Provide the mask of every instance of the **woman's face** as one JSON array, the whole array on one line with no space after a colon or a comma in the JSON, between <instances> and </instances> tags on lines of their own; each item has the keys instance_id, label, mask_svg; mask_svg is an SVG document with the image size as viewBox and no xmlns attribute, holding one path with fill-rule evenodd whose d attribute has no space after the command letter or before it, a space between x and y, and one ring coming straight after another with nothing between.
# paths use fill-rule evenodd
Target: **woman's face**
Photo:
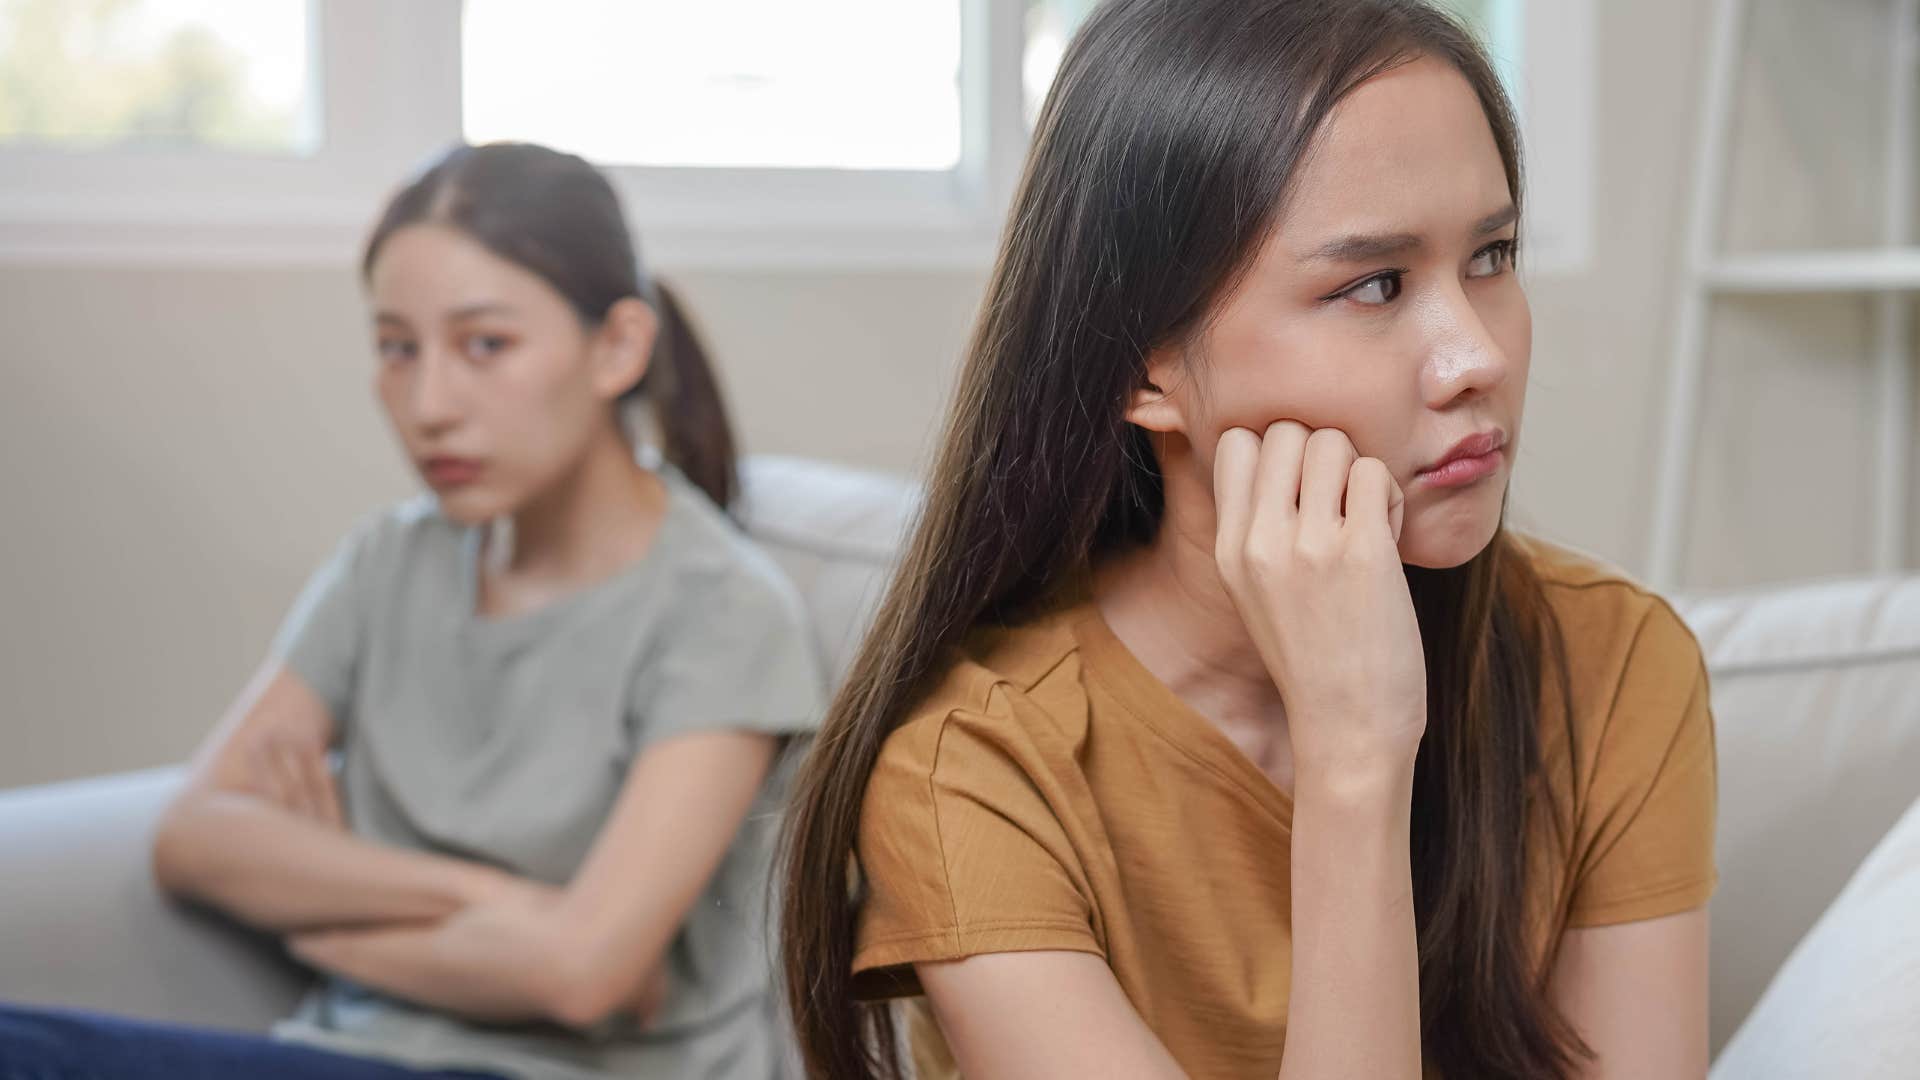
<instances>
[{"instance_id":1,"label":"woman's face","mask_svg":"<svg viewBox=\"0 0 1920 1080\"><path fill-rule=\"evenodd\" d=\"M1406 493L1400 556L1409 564L1433 568L1458 566L1482 551L1497 530L1518 438L1530 355L1531 317L1526 297L1513 271L1514 204L1489 122L1468 81L1445 62L1422 58L1376 77L1353 92L1332 113L1302 166L1277 226L1234 291L1220 302L1194 348L1157 351L1149 360L1149 377L1165 394L1142 394L1130 415L1144 426L1184 437L1192 452L1169 459L1168 467L1194 470L1186 480L1210 491L1214 447L1222 432L1238 426L1261 432L1280 419L1346 432L1360 454L1383 460ZM1440 471L1434 468L1475 436L1495 439L1497 451Z\"/></svg>"},{"instance_id":2,"label":"woman's face","mask_svg":"<svg viewBox=\"0 0 1920 1080\"><path fill-rule=\"evenodd\" d=\"M552 488L583 460L590 443L614 425L612 403L644 370L645 354L631 339L633 313L620 304L600 328L586 327L569 303L541 277L493 253L458 229L435 224L401 227L385 241L368 277L378 355L377 392L402 446L448 516L470 524L515 512Z\"/></svg>"}]
</instances>

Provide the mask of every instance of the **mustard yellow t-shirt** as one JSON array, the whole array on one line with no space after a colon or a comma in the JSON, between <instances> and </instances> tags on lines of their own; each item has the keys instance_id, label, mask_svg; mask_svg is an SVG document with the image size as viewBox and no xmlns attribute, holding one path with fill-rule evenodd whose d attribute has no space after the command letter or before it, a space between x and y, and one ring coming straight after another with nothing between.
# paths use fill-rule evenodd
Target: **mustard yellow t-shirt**
<instances>
[{"instance_id":1,"label":"mustard yellow t-shirt","mask_svg":"<svg viewBox=\"0 0 1920 1080\"><path fill-rule=\"evenodd\" d=\"M917 995L912 964L1007 951L1074 950L1103 956L1139 1015L1191 1076L1271 1080L1280 1066L1286 1030L1290 969L1290 800L1227 737L1144 669L1087 603L975 639L885 745L869 782L857 852L868 892L858 920L856 991L873 998ZM1581 555L1524 540L1565 634L1578 776L1566 768L1566 728L1555 709L1543 710L1542 753L1571 825L1566 844L1537 844L1529 938L1542 958L1566 928L1629 922L1699 908L1712 893L1715 763L1707 680L1697 643L1661 599ZM944 1055L924 1012L912 1026L922 1062Z\"/></svg>"}]
</instances>

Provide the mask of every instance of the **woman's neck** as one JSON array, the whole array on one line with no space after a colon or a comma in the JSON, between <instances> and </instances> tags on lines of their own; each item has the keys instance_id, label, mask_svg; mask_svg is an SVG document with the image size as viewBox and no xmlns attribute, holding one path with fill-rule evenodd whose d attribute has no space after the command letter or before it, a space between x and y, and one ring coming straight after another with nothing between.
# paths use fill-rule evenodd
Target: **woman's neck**
<instances>
[{"instance_id":1,"label":"woman's neck","mask_svg":"<svg viewBox=\"0 0 1920 1080\"><path fill-rule=\"evenodd\" d=\"M666 507L667 493L661 480L637 461L630 445L616 430L608 429L596 438L576 468L513 515L513 548L505 564L506 575L557 586L589 584L610 577L641 557L649 547Z\"/></svg>"},{"instance_id":2,"label":"woman's neck","mask_svg":"<svg viewBox=\"0 0 1920 1080\"><path fill-rule=\"evenodd\" d=\"M1168 461L1164 516L1157 537L1148 545L1112 560L1097 570L1094 581L1094 600L1111 630L1146 669L1194 709L1224 731L1264 769L1289 775L1284 708L1281 696L1224 586L1213 554L1215 522L1210 494L1184 482L1179 464Z\"/></svg>"}]
</instances>

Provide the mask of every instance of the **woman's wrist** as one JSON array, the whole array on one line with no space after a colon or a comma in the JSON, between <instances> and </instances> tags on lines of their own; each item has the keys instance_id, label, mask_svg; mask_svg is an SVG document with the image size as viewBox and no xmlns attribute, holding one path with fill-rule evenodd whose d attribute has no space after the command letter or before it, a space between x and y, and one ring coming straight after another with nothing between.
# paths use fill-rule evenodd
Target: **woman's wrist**
<instances>
[{"instance_id":1,"label":"woman's wrist","mask_svg":"<svg viewBox=\"0 0 1920 1080\"><path fill-rule=\"evenodd\" d=\"M1391 753L1333 761L1295 760L1294 799L1295 807L1310 806L1356 821L1378 816L1383 821L1403 819L1410 813L1415 753Z\"/></svg>"},{"instance_id":2,"label":"woman's wrist","mask_svg":"<svg viewBox=\"0 0 1920 1080\"><path fill-rule=\"evenodd\" d=\"M455 911L471 906L493 902L508 892L513 882L512 876L504 871L484 864L468 862L452 858L444 858L439 888Z\"/></svg>"}]
</instances>

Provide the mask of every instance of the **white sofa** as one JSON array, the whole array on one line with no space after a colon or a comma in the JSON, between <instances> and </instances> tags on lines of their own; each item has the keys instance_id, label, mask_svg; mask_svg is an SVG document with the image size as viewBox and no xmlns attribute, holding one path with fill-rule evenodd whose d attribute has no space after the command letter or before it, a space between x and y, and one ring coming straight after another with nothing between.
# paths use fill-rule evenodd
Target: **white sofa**
<instances>
[{"instance_id":1,"label":"white sofa","mask_svg":"<svg viewBox=\"0 0 1920 1080\"><path fill-rule=\"evenodd\" d=\"M1811 585L1681 601L1678 606L1703 643L1712 675L1720 767L1720 889L1713 908L1713 1037L1716 1050L1727 1042L1787 956L1846 883L1855 868L1920 792L1920 578ZM305 980L270 944L160 900L147 879L146 843L152 817L179 779L177 769L166 769L0 793L0 999L62 1004L255 1030L286 1012ZM808 601L824 662L837 673L857 642L914 503L914 489L905 480L793 459L758 458L747 469L744 516L752 533L783 563Z\"/></svg>"}]
</instances>

